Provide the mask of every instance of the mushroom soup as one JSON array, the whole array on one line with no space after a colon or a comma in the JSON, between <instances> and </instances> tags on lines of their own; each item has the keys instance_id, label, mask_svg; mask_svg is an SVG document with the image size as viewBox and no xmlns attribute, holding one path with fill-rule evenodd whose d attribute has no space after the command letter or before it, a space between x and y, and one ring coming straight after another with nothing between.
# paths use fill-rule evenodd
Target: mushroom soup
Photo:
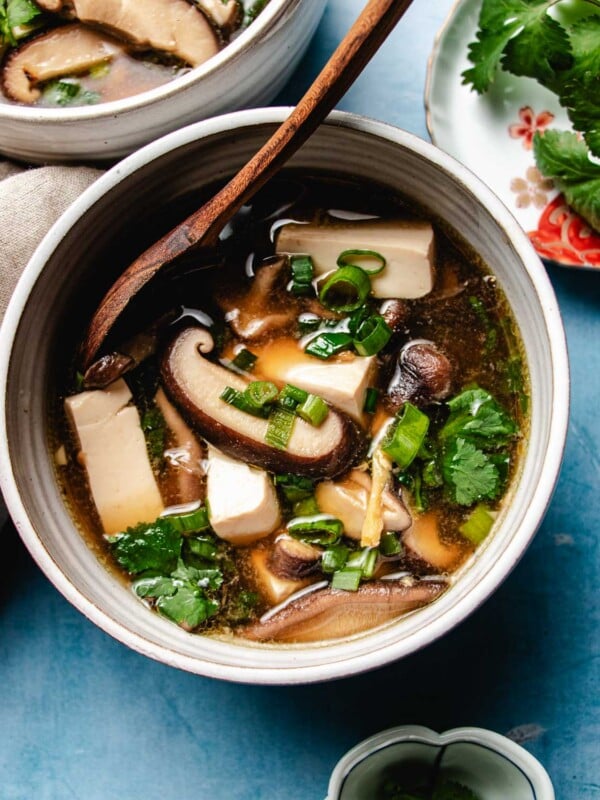
<instances>
[{"instance_id":1,"label":"mushroom soup","mask_svg":"<svg viewBox=\"0 0 600 800\"><path fill-rule=\"evenodd\" d=\"M79 106L121 99L159 86L203 63L217 53L244 27L251 23L269 0L138 0L134 3L116 0L7 0L0 24L0 42L3 55L2 86L5 99L25 104L43 106Z\"/></svg>"},{"instance_id":2,"label":"mushroom soup","mask_svg":"<svg viewBox=\"0 0 600 800\"><path fill-rule=\"evenodd\" d=\"M190 631L232 634L256 641L300 643L350 636L431 603L451 586L456 571L490 535L511 483L526 429L527 381L515 322L494 277L446 227L382 188L290 171L244 207L225 234L212 269L193 261L179 266L135 313L139 325L82 374L71 371L56 411L57 468L68 502L83 532L109 567L120 572L143 603Z\"/></svg>"}]
</instances>

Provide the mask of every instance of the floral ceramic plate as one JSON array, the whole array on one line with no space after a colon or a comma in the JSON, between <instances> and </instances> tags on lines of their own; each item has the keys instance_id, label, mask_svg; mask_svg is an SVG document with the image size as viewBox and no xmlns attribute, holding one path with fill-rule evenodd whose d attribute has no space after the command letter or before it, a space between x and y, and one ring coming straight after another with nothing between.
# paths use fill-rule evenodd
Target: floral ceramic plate
<instances>
[{"instance_id":1,"label":"floral ceramic plate","mask_svg":"<svg viewBox=\"0 0 600 800\"><path fill-rule=\"evenodd\" d=\"M492 87L486 95L480 96L462 83L461 73L470 66L467 58L468 46L477 31L481 0L460 0L438 34L430 60L425 95L428 128L433 142L467 166L489 185L511 210L528 234L540 257L563 266L600 269L600 237L569 207L550 181L544 179L536 168L532 150L533 132L550 127L565 130L572 128L556 96L531 79L515 77L500 71Z\"/></svg>"}]
</instances>

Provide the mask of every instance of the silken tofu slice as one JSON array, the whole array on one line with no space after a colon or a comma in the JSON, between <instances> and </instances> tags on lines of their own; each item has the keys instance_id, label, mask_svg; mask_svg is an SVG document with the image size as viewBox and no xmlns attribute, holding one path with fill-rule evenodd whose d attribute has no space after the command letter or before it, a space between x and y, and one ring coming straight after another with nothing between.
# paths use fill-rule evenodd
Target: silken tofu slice
<instances>
[{"instance_id":1,"label":"silken tofu slice","mask_svg":"<svg viewBox=\"0 0 600 800\"><path fill-rule=\"evenodd\" d=\"M79 460L86 470L91 492L105 533L113 534L141 522L151 522L163 512L164 506L149 460L144 435L141 428L139 414L135 406L129 405L132 395L125 381L120 379L105 389L88 391L66 398L65 403L66 412L79 442Z\"/></svg>"},{"instance_id":2,"label":"silken tofu slice","mask_svg":"<svg viewBox=\"0 0 600 800\"><path fill-rule=\"evenodd\" d=\"M275 488L267 472L232 458L209 445L208 450L207 491L207 500L212 528L219 537L235 545L245 545L267 536L275 530L280 522L280 511Z\"/></svg>"},{"instance_id":3,"label":"silken tofu slice","mask_svg":"<svg viewBox=\"0 0 600 800\"><path fill-rule=\"evenodd\" d=\"M277 238L277 254L303 253L311 256L317 277L336 268L337 259L343 251L356 249L371 250L381 254L387 261L385 269L371 279L373 295L379 298L392 298L411 299L424 296L432 290L434 282L434 261L435 251L434 232L430 223L425 221L391 220L370 220L354 222L334 222L323 224L289 224L282 227Z\"/></svg>"},{"instance_id":4,"label":"silken tofu slice","mask_svg":"<svg viewBox=\"0 0 600 800\"><path fill-rule=\"evenodd\" d=\"M377 365L375 356L363 357L344 354L337 360L333 359L322 361L305 353L294 339L286 339L266 345L263 349L256 348L259 355L256 369L263 378L282 383L289 383L311 393L318 395L359 422L362 422L365 397L367 388L375 383Z\"/></svg>"}]
</instances>

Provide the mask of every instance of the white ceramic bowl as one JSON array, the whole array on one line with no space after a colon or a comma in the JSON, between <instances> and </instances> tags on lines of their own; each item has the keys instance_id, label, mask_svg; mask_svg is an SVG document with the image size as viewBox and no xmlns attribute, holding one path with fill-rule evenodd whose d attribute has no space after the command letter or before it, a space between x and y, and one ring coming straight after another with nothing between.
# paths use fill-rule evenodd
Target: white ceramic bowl
<instances>
[{"instance_id":1,"label":"white ceramic bowl","mask_svg":"<svg viewBox=\"0 0 600 800\"><path fill-rule=\"evenodd\" d=\"M160 87L119 101L73 108L38 108L0 102L0 154L27 162L42 163L73 161L113 161L171 131L196 121L239 109L268 104L285 84L305 51L325 9L326 0L272 0L250 26L218 54L202 65Z\"/></svg>"},{"instance_id":2,"label":"white ceramic bowl","mask_svg":"<svg viewBox=\"0 0 600 800\"><path fill-rule=\"evenodd\" d=\"M348 114L334 113L292 160L292 166L375 180L412 198L449 222L481 255L495 273L510 302L520 326L531 376L531 431L511 498L495 531L450 590L430 606L379 629L331 644L285 646L259 645L191 635L145 608L99 561L80 536L62 500L48 446L48 407L55 362L74 347L67 331L76 317L82 325L101 295L138 248L157 236L155 210L167 213L175 199L231 174L253 154L290 110L262 109L233 114L195 124L151 144L108 171L77 200L52 228L27 267L10 303L0 336L0 480L7 504L26 546L53 583L80 610L110 634L139 651L171 665L210 676L256 683L302 683L343 676L378 666L411 653L440 636L464 619L496 589L519 560L534 534L550 500L561 461L568 416L568 362L561 318L547 274L524 233L503 205L474 175L438 149L394 127ZM107 247L125 234L125 252L118 258L107 256Z\"/></svg>"},{"instance_id":3,"label":"white ceramic bowl","mask_svg":"<svg viewBox=\"0 0 600 800\"><path fill-rule=\"evenodd\" d=\"M545 769L528 751L508 738L488 730L470 727L458 728L440 734L421 726L408 725L386 730L360 743L346 754L337 764L331 776L327 800L363 800L374 796L381 787L382 774L391 768L409 762L428 775L436 761L445 778L465 785L482 798L491 800L556 800L551 781Z\"/></svg>"}]
</instances>

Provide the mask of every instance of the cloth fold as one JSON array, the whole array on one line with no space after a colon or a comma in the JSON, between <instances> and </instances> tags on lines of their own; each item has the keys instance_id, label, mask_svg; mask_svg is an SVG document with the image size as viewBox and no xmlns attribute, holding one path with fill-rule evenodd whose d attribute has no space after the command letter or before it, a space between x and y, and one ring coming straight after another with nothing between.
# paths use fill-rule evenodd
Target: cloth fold
<instances>
[{"instance_id":1,"label":"cloth fold","mask_svg":"<svg viewBox=\"0 0 600 800\"><path fill-rule=\"evenodd\" d=\"M9 161L0 161L0 323L19 277L35 249L54 222L82 192L102 174L101 170L89 167L60 166L24 167Z\"/></svg>"}]
</instances>

